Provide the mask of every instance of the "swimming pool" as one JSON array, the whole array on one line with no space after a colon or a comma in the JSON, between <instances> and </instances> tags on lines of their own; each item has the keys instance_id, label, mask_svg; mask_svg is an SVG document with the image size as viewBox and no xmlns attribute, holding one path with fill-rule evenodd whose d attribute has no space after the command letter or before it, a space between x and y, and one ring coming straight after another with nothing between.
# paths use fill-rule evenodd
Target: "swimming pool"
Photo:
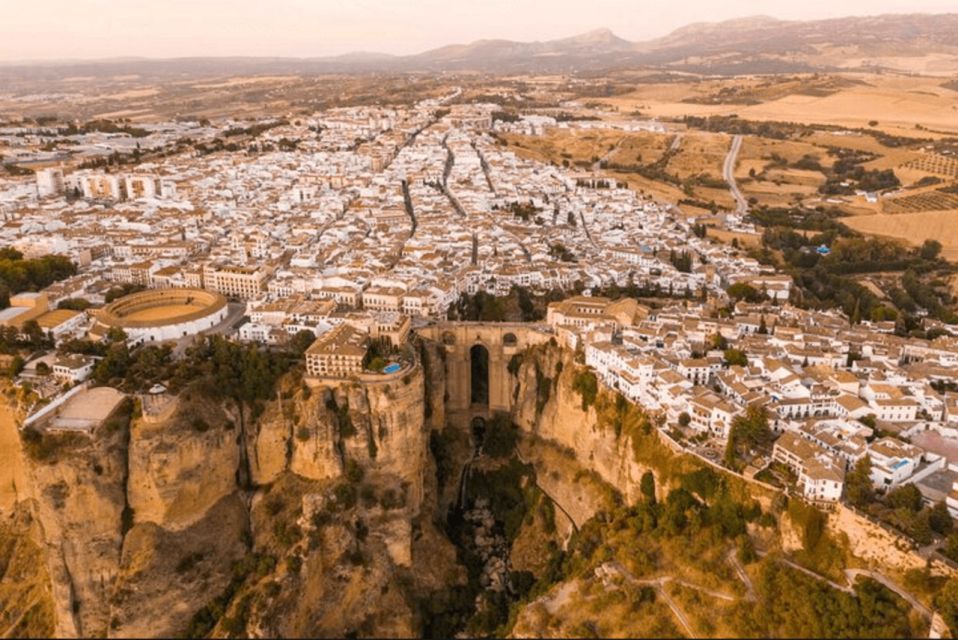
<instances>
[{"instance_id":1,"label":"swimming pool","mask_svg":"<svg viewBox=\"0 0 958 640\"><path fill-rule=\"evenodd\" d=\"M383 370L384 373L389 374L394 373L400 371L402 367L399 363L389 363Z\"/></svg>"}]
</instances>

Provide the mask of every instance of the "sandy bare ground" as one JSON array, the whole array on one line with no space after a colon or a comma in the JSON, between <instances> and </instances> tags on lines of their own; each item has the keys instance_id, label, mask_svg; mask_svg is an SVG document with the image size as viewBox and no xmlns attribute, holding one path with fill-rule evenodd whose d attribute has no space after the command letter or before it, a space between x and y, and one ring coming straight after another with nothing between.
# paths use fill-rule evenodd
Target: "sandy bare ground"
<instances>
[{"instance_id":1,"label":"sandy bare ground","mask_svg":"<svg viewBox=\"0 0 958 640\"><path fill-rule=\"evenodd\" d=\"M23 498L22 492L26 490L28 484L22 454L21 443L13 409L6 397L0 397L0 513L10 513L17 501Z\"/></svg>"},{"instance_id":2,"label":"sandy bare ground","mask_svg":"<svg viewBox=\"0 0 958 640\"><path fill-rule=\"evenodd\" d=\"M104 96L105 99L118 100L122 100L140 98L151 97L158 94L159 90L155 88L141 88L139 89L132 89L125 91L111 94Z\"/></svg>"},{"instance_id":3,"label":"sandy bare ground","mask_svg":"<svg viewBox=\"0 0 958 640\"><path fill-rule=\"evenodd\" d=\"M164 305L138 310L124 316L124 320L137 321L164 321L173 319L193 313L202 309L202 306L188 305Z\"/></svg>"},{"instance_id":4,"label":"sandy bare ground","mask_svg":"<svg viewBox=\"0 0 958 640\"><path fill-rule=\"evenodd\" d=\"M107 418L124 398L124 394L110 387L94 387L78 394L69 400L60 408L57 417L64 420L86 420L99 422Z\"/></svg>"}]
</instances>

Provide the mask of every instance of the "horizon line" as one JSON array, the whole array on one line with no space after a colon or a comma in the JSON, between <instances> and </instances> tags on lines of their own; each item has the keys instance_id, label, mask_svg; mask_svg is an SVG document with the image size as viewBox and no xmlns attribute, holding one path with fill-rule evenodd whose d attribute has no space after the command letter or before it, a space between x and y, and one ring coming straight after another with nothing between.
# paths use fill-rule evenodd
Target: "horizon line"
<instances>
[{"instance_id":1,"label":"horizon line","mask_svg":"<svg viewBox=\"0 0 958 640\"><path fill-rule=\"evenodd\" d=\"M132 54L109 56L0 59L0 66L44 66L94 64L129 61L134 62L161 62L193 59L202 60L224 60L235 59L258 60L290 60L317 61L356 56L364 56L399 59L413 57L448 47L467 46L483 42L507 42L527 44L554 42L599 32L606 32L631 44L641 44L653 42L694 25L717 25L759 18L785 23L807 23L872 18L887 16L939 16L958 15L958 11L933 12L911 11L888 11L875 14L852 14L836 17L799 20L781 18L765 13L756 13L715 21L704 20L686 23L658 36L640 40L633 40L619 36L610 27L600 27L557 38L545 39L518 40L505 38L485 37L465 42L452 42L431 47L411 53L392 53L363 49L355 49L339 53L300 55L266 54L256 55L233 54L211 55L196 54L167 56L156 56Z\"/></svg>"}]
</instances>

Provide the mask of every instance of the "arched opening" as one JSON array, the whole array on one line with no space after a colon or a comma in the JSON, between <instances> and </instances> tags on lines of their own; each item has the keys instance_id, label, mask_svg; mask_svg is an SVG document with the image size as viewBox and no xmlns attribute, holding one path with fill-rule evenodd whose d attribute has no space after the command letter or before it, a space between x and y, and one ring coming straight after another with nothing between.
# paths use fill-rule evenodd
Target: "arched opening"
<instances>
[{"instance_id":1,"label":"arched opening","mask_svg":"<svg viewBox=\"0 0 958 640\"><path fill-rule=\"evenodd\" d=\"M481 344L476 344L470 348L471 394L471 403L476 404L489 404L489 354L487 348Z\"/></svg>"},{"instance_id":2,"label":"arched opening","mask_svg":"<svg viewBox=\"0 0 958 640\"><path fill-rule=\"evenodd\" d=\"M502 341L504 346L509 347L516 346L518 341L516 335L510 332L505 334Z\"/></svg>"}]
</instances>

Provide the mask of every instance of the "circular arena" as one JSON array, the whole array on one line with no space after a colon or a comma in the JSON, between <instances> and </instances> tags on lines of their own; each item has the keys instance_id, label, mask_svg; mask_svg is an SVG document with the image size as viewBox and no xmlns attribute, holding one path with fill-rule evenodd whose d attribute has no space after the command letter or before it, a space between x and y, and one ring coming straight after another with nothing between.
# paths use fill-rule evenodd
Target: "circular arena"
<instances>
[{"instance_id":1,"label":"circular arena","mask_svg":"<svg viewBox=\"0 0 958 640\"><path fill-rule=\"evenodd\" d=\"M92 332L101 337L106 335L111 328L119 328L125 331L130 339L144 342L174 340L210 329L225 319L228 313L226 297L216 293L198 289L164 289L143 291L125 296L109 304L97 313L97 325Z\"/></svg>"}]
</instances>

